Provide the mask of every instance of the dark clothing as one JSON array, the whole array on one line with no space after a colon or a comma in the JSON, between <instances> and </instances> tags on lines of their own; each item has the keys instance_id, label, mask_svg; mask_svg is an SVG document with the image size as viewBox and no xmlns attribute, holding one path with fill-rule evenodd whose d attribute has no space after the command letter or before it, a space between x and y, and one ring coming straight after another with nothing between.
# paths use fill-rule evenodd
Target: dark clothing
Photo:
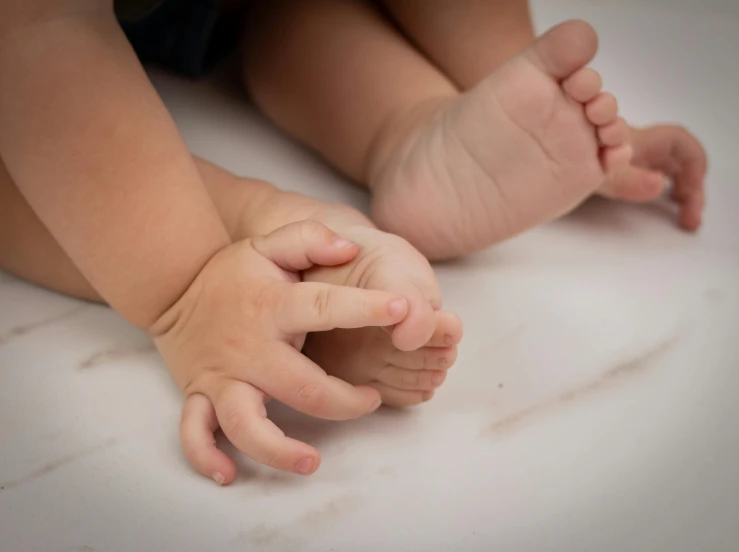
<instances>
[{"instance_id":1,"label":"dark clothing","mask_svg":"<svg viewBox=\"0 0 739 552\"><path fill-rule=\"evenodd\" d=\"M114 0L115 12L121 26L141 61L157 63L185 76L196 78L205 74L226 54L236 45L240 28L239 17L223 9L219 0Z\"/></svg>"}]
</instances>

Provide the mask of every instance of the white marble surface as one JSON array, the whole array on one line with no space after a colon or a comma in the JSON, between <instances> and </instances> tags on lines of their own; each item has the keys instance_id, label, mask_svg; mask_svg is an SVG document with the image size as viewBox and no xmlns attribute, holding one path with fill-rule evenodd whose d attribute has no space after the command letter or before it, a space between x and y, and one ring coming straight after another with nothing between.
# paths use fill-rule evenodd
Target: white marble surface
<instances>
[{"instance_id":1,"label":"white marble surface","mask_svg":"<svg viewBox=\"0 0 739 552\"><path fill-rule=\"evenodd\" d=\"M678 231L662 207L634 208L594 201L571 217L462 262L437 267L448 305L462 315L467 330L458 364L435 400L410 412L385 411L350 424L316 422L276 408L272 414L290 434L316 444L325 456L321 469L311 478L277 474L244 461L241 478L223 490L189 470L178 449L177 426L180 398L146 339L105 308L86 305L30 286L0 273L0 549L4 552L121 551L299 551L454 550L539 551L733 551L739 549L739 238L736 148L739 33L739 5L728 0L666 8L670 3L568 2L557 0L536 4L541 28L575 15L591 20L602 35L602 53L595 64L621 99L624 113L636 121L683 120L701 136L711 153L710 198L704 231L694 237ZM284 187L364 206L366 197L274 131L236 96L158 74L154 77L193 150L239 173L268 179Z\"/></svg>"}]
</instances>

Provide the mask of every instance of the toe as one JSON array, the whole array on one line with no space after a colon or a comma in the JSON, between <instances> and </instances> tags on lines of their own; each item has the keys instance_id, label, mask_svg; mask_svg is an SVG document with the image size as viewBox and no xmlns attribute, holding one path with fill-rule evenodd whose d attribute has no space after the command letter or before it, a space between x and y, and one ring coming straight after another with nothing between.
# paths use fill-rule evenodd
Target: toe
<instances>
[{"instance_id":1,"label":"toe","mask_svg":"<svg viewBox=\"0 0 739 552\"><path fill-rule=\"evenodd\" d=\"M449 347L459 344L462 338L463 331L463 327L461 319L455 313L448 311L435 312L436 322L436 328L431 338L426 345L428 347Z\"/></svg>"},{"instance_id":2,"label":"toe","mask_svg":"<svg viewBox=\"0 0 739 552\"><path fill-rule=\"evenodd\" d=\"M457 359L457 346L443 348L425 347L412 352L394 351L388 358L388 362L395 366L409 370L445 370L451 367Z\"/></svg>"},{"instance_id":3,"label":"toe","mask_svg":"<svg viewBox=\"0 0 739 552\"><path fill-rule=\"evenodd\" d=\"M623 118L618 117L616 120L606 125L598 127L598 137L601 145L608 147L615 147L624 144L628 138L628 128L626 123Z\"/></svg>"},{"instance_id":4,"label":"toe","mask_svg":"<svg viewBox=\"0 0 739 552\"><path fill-rule=\"evenodd\" d=\"M435 332L435 313L430 303L417 288L413 287L401 295L407 299L409 307L408 315L403 321L393 327L391 335L393 345L401 351L412 351L424 346Z\"/></svg>"},{"instance_id":5,"label":"toe","mask_svg":"<svg viewBox=\"0 0 739 552\"><path fill-rule=\"evenodd\" d=\"M597 35L592 26L583 21L575 20L560 24L546 33L524 52L525 56L540 69L556 79L563 79L568 77L591 61L595 56L598 45Z\"/></svg>"},{"instance_id":6,"label":"toe","mask_svg":"<svg viewBox=\"0 0 739 552\"><path fill-rule=\"evenodd\" d=\"M380 393L384 405L395 407L406 407L419 404L429 400L434 396L434 391L430 390L425 391L419 390L410 391L396 388L380 382L376 382L371 385Z\"/></svg>"},{"instance_id":7,"label":"toe","mask_svg":"<svg viewBox=\"0 0 739 552\"><path fill-rule=\"evenodd\" d=\"M601 162L603 169L606 173L611 173L628 166L633 154L633 150L631 146L626 144L620 146L603 148L601 152Z\"/></svg>"},{"instance_id":8,"label":"toe","mask_svg":"<svg viewBox=\"0 0 739 552\"><path fill-rule=\"evenodd\" d=\"M611 175L610 175L599 190L600 194L610 198L633 202L646 202L654 200L663 193L666 185L666 178L660 173L629 166Z\"/></svg>"},{"instance_id":9,"label":"toe","mask_svg":"<svg viewBox=\"0 0 739 552\"><path fill-rule=\"evenodd\" d=\"M606 125L614 121L618 115L618 105L615 97L609 93L601 93L588 103L585 109L588 120L595 125Z\"/></svg>"},{"instance_id":10,"label":"toe","mask_svg":"<svg viewBox=\"0 0 739 552\"><path fill-rule=\"evenodd\" d=\"M563 88L572 98L581 103L586 103L592 100L598 95L602 88L602 80L600 74L596 71L590 68L584 68L576 72L570 77L563 82Z\"/></svg>"},{"instance_id":11,"label":"toe","mask_svg":"<svg viewBox=\"0 0 739 552\"><path fill-rule=\"evenodd\" d=\"M382 383L398 389L412 391L421 391L432 390L442 385L446 377L447 372L443 370L410 370L392 366L388 366L378 374L378 381Z\"/></svg>"}]
</instances>

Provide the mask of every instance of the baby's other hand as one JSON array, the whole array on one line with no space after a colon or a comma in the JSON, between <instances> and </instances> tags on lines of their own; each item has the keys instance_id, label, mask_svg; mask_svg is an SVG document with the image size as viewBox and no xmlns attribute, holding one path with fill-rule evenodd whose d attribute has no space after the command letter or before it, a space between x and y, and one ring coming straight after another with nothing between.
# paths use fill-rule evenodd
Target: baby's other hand
<instances>
[{"instance_id":1,"label":"baby's other hand","mask_svg":"<svg viewBox=\"0 0 739 552\"><path fill-rule=\"evenodd\" d=\"M679 207L679 222L685 229L693 231L701 226L705 192L704 180L707 169L707 158L706 153L700 142L684 127L673 125L660 125L643 128L630 128L630 139L634 152L631 165L609 177L599 191L603 195L611 198L635 202L648 202L661 196L665 189L669 179L673 184L671 198Z\"/></svg>"},{"instance_id":2,"label":"baby's other hand","mask_svg":"<svg viewBox=\"0 0 739 552\"><path fill-rule=\"evenodd\" d=\"M356 387L329 375L300 353L307 332L318 332L338 328L393 325L404 319L409 308L405 299L393 293L318 283L300 282L297 272L315 265L334 266L352 260L359 247L339 237L319 223L306 221L287 225L266 236L237 242L220 251L209 261L177 303L152 327L153 338L175 381L186 397L180 432L182 445L189 462L201 473L223 484L233 481L236 471L235 463L215 446L213 432L219 427L237 448L259 462L278 469L309 475L317 469L321 458L314 447L288 437L267 418L265 402L272 397L306 414L326 419L339 420L359 417L376 409L381 402L377 391L368 387Z\"/></svg>"}]
</instances>

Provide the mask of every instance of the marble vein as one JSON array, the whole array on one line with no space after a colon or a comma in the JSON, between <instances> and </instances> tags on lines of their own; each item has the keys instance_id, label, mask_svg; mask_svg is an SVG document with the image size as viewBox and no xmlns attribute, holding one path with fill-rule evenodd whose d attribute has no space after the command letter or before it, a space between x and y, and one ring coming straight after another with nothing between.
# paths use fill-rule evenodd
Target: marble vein
<instances>
[{"instance_id":1,"label":"marble vein","mask_svg":"<svg viewBox=\"0 0 739 552\"><path fill-rule=\"evenodd\" d=\"M7 491L25 484L49 474L63 467L88 456L98 453L111 447L118 443L118 439L113 437L100 444L89 447L61 456L38 469L16 479L4 482L0 482L0 492Z\"/></svg>"},{"instance_id":2,"label":"marble vein","mask_svg":"<svg viewBox=\"0 0 739 552\"><path fill-rule=\"evenodd\" d=\"M5 345L15 339L23 336L39 329L68 319L87 309L87 305L80 305L52 316L46 317L31 323L15 326L0 334L0 346Z\"/></svg>"},{"instance_id":3,"label":"marble vein","mask_svg":"<svg viewBox=\"0 0 739 552\"><path fill-rule=\"evenodd\" d=\"M145 344L119 347L97 352L80 362L78 366L79 370L87 370L109 363L142 356L155 353L156 349L152 342Z\"/></svg>"},{"instance_id":4,"label":"marble vein","mask_svg":"<svg viewBox=\"0 0 739 552\"><path fill-rule=\"evenodd\" d=\"M666 353L675 343L678 338L677 334L657 343L657 344L636 357L620 363L606 371L602 376L582 386L564 393L542 403L530 407L496 421L483 430L484 436L492 437L508 431L543 413L548 412L566 404L581 400L593 394L613 387L622 381L646 370L652 365L654 360Z\"/></svg>"}]
</instances>

